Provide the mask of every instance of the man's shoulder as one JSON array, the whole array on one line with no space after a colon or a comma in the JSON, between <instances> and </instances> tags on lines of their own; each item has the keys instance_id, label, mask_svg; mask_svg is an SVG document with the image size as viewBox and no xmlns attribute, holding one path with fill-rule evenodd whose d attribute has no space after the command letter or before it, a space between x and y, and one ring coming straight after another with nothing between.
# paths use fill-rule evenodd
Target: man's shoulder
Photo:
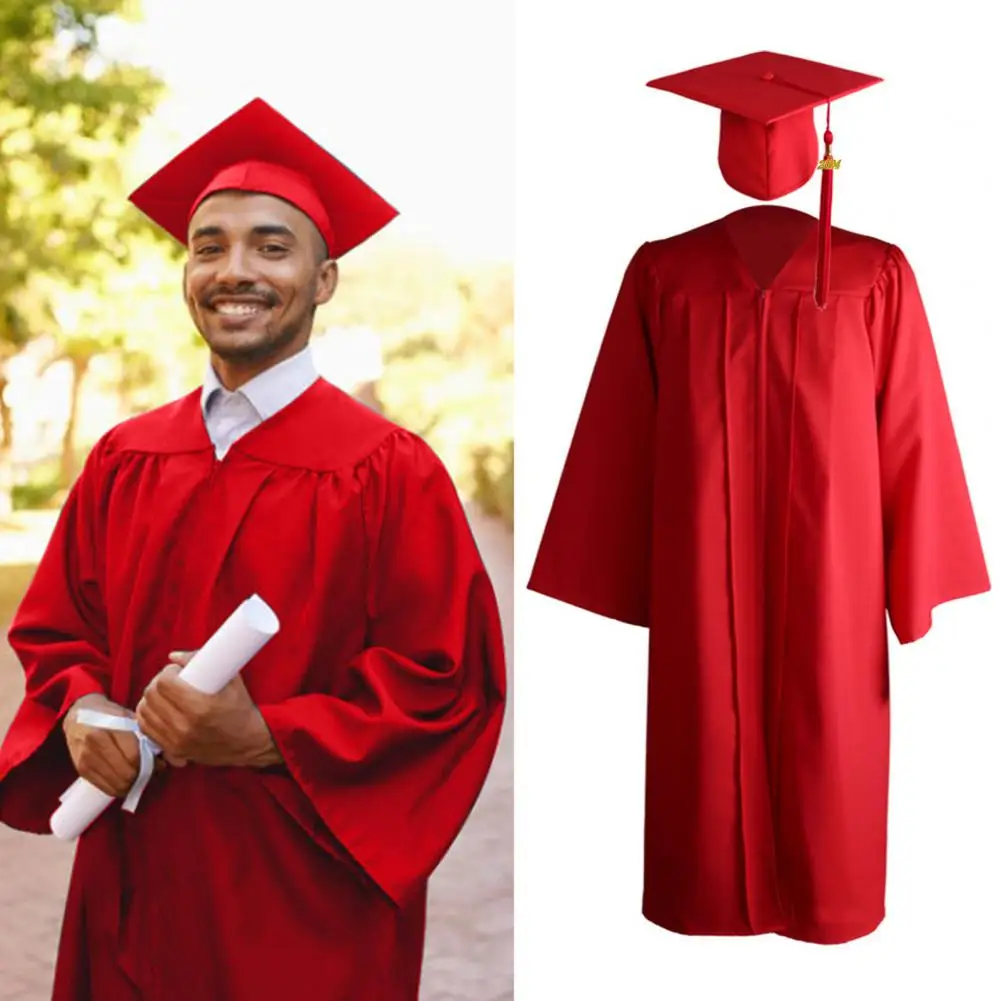
<instances>
[{"instance_id":1,"label":"man's shoulder","mask_svg":"<svg viewBox=\"0 0 1001 1001\"><path fill-rule=\"evenodd\" d=\"M238 440L234 448L261 461L280 467L311 470L320 473L342 473L370 461L398 437L412 434L394 420L321 377L299 400L274 416L250 434Z\"/></svg>"},{"instance_id":2,"label":"man's shoulder","mask_svg":"<svg viewBox=\"0 0 1001 1001\"><path fill-rule=\"evenodd\" d=\"M432 446L421 434L328 383L322 415L316 424L326 432L316 435L316 458L329 469L346 464L381 466L391 478L419 476L446 470L444 462Z\"/></svg>"},{"instance_id":3,"label":"man's shoulder","mask_svg":"<svg viewBox=\"0 0 1001 1001\"><path fill-rule=\"evenodd\" d=\"M108 452L131 451L158 452L158 453L188 451L206 447L208 441L200 432L200 423L192 418L200 416L200 388L179 398L145 412L130 417L112 427L102 438L102 445Z\"/></svg>"}]
</instances>

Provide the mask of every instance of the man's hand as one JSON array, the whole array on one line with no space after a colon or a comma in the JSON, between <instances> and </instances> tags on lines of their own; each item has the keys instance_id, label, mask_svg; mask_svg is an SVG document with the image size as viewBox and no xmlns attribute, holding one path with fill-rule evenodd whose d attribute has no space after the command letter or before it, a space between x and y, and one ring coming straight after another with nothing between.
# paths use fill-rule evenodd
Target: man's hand
<instances>
[{"instance_id":1,"label":"man's hand","mask_svg":"<svg viewBox=\"0 0 1001 1001\"><path fill-rule=\"evenodd\" d=\"M133 733L101 729L79 723L76 718L79 709L85 708L122 717L133 717L132 712L100 695L95 694L82 697L73 704L63 720L63 728L70 756L77 773L106 794L118 798L127 794L138 774L140 759L138 740Z\"/></svg>"},{"instance_id":2,"label":"man's hand","mask_svg":"<svg viewBox=\"0 0 1001 1001\"><path fill-rule=\"evenodd\" d=\"M171 663L154 678L138 705L136 715L143 733L160 745L171 763L189 761L204 765L265 767L282 762L267 727L239 675L216 695L207 695L178 679L181 668L192 658L193 653L170 654Z\"/></svg>"}]
</instances>

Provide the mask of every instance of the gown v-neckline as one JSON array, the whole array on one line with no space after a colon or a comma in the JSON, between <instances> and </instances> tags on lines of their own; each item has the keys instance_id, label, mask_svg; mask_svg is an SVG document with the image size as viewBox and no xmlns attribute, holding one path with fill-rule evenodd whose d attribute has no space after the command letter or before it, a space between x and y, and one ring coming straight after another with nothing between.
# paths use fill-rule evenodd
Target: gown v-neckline
<instances>
[{"instance_id":1,"label":"gown v-neckline","mask_svg":"<svg viewBox=\"0 0 1001 1001\"><path fill-rule=\"evenodd\" d=\"M763 293L780 287L807 251L814 247L817 236L817 218L786 206L754 205L737 210L718 220L725 244L742 282ZM746 255L752 241L754 227L763 228L769 224L785 227L790 236L784 239L785 244L766 273L757 273L756 268L748 262ZM746 227L742 232L736 227Z\"/></svg>"},{"instance_id":2,"label":"gown v-neckline","mask_svg":"<svg viewBox=\"0 0 1001 1001\"><path fill-rule=\"evenodd\" d=\"M273 429L294 413L304 401L308 401L322 379L318 377L304 390L277 411L264 418L230 443L222 457L217 454L216 446L209 431L204 411L199 402L198 413L199 436L211 452L214 465L223 464L234 451L244 451L240 444L252 446L259 439L266 438Z\"/></svg>"}]
</instances>

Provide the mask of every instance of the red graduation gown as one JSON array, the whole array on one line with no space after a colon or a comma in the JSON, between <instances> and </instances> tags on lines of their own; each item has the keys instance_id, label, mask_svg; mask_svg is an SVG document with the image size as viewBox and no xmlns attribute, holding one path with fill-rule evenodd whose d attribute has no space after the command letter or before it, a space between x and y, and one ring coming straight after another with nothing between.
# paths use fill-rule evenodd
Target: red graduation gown
<instances>
[{"instance_id":1,"label":"red graduation gown","mask_svg":"<svg viewBox=\"0 0 1001 1001\"><path fill-rule=\"evenodd\" d=\"M812 300L817 222L802 213L776 206L754 206L689 232L641 246L627 269L595 366L529 582L529 588L606 616L650 628L643 914L656 924L680 933L730 935L772 932L821 944L845 941L872 932L884 916L889 724L886 611L901 643L916 640L929 630L933 605L990 587L928 324L912 270L899 248L869 237L834 230L831 303L819 311Z\"/></svg>"},{"instance_id":2,"label":"red graduation gown","mask_svg":"<svg viewBox=\"0 0 1001 1001\"><path fill-rule=\"evenodd\" d=\"M416 1001L423 947L426 881L456 836L479 794L498 741L506 689L501 629L495 597L452 482L431 447L321 379L283 410L239 440L219 462L203 424L198 392L114 428L92 449L8 636L26 671L26 695L0 751L0 820L25 831L46 832L59 795L74 777L58 721L75 698L99 691L132 708L173 649L197 649L247 596L256 591L275 609L283 629L242 672L286 762L268 770L192 766L155 776L134 817L113 806L79 839L55 975L55 1001Z\"/></svg>"}]
</instances>

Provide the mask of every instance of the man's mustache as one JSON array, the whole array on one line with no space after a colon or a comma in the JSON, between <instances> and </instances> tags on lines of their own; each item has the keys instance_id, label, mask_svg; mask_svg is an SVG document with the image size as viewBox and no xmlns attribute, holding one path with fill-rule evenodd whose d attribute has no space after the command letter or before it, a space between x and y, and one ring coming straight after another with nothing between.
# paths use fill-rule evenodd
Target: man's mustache
<instances>
[{"instance_id":1,"label":"man's mustache","mask_svg":"<svg viewBox=\"0 0 1001 1001\"><path fill-rule=\"evenodd\" d=\"M211 307L218 298L251 298L259 300L269 306L277 305L277 298L272 291L251 286L233 288L217 287L209 291L201 298L200 303L203 307Z\"/></svg>"}]
</instances>

